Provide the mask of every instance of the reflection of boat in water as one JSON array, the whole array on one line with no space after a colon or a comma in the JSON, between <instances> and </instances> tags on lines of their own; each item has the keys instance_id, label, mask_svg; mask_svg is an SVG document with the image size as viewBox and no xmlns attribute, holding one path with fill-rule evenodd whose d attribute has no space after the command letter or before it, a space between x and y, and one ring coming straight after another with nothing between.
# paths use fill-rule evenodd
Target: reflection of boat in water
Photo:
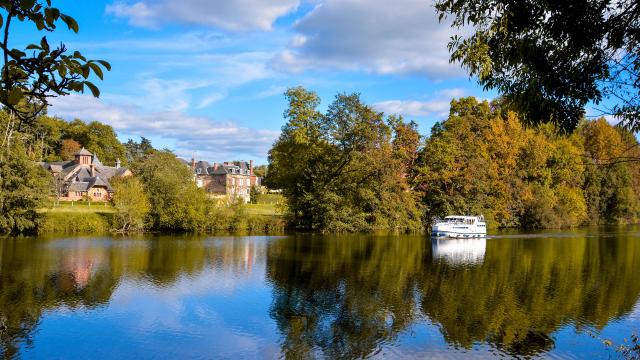
<instances>
[{"instance_id":1,"label":"reflection of boat in water","mask_svg":"<svg viewBox=\"0 0 640 360\"><path fill-rule=\"evenodd\" d=\"M432 241L432 251L434 259L441 259L451 264L470 264L481 263L484 259L486 248L486 238L468 239L433 238Z\"/></svg>"},{"instance_id":2,"label":"reflection of boat in water","mask_svg":"<svg viewBox=\"0 0 640 360\"><path fill-rule=\"evenodd\" d=\"M470 238L475 237L486 237L486 223L483 216L480 216L448 216L443 219L437 219L433 222L431 235L435 237Z\"/></svg>"}]
</instances>

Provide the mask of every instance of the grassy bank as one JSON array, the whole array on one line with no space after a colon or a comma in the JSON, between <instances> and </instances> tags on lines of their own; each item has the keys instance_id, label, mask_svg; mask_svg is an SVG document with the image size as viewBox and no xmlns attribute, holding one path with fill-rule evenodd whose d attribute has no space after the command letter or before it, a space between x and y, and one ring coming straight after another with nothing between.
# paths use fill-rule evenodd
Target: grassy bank
<instances>
[{"instance_id":1,"label":"grassy bank","mask_svg":"<svg viewBox=\"0 0 640 360\"><path fill-rule=\"evenodd\" d=\"M38 234L51 233L107 233L111 227L111 214L92 212L48 211L44 213L44 218L38 229Z\"/></svg>"},{"instance_id":2,"label":"grassy bank","mask_svg":"<svg viewBox=\"0 0 640 360\"><path fill-rule=\"evenodd\" d=\"M73 203L67 202L61 202L58 206L52 203L46 208L40 209L43 218L38 228L38 234L53 233L85 233L89 234L106 233L113 229L112 221L115 214L114 208L109 203L97 203L77 202ZM269 201L269 203L247 204L226 206L226 205L215 206L202 225L200 232L235 232L268 233L281 232L285 230L285 222L276 201ZM153 228L148 230L153 232Z\"/></svg>"},{"instance_id":3,"label":"grassy bank","mask_svg":"<svg viewBox=\"0 0 640 360\"><path fill-rule=\"evenodd\" d=\"M50 213L115 213L113 208L108 202L99 203L95 202L91 203L80 201L78 202L60 202L57 206L53 201L47 207L40 210L43 212Z\"/></svg>"}]
</instances>

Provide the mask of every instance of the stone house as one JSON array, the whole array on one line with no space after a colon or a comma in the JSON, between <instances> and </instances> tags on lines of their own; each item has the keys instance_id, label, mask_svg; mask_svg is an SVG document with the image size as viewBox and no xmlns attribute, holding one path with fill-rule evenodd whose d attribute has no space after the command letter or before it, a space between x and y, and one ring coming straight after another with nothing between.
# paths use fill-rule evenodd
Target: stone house
<instances>
[{"instance_id":1,"label":"stone house","mask_svg":"<svg viewBox=\"0 0 640 360\"><path fill-rule=\"evenodd\" d=\"M106 166L101 163L97 156L83 148L75 155L75 160L56 162L47 162L41 163L42 167L49 171L54 178L56 191L57 195L61 201L70 201L81 200L88 197L93 201L106 201L110 200L113 193L113 189L109 181L114 178L119 177L123 177L131 175L131 171L127 168L120 167L120 160L116 160L116 167Z\"/></svg>"},{"instance_id":2,"label":"stone house","mask_svg":"<svg viewBox=\"0 0 640 360\"><path fill-rule=\"evenodd\" d=\"M243 161L225 162L221 164L215 163L212 165L205 161L196 161L192 159L191 167L195 175L195 180L198 187L203 188L214 197L219 197L238 198L245 202L250 202L250 195L252 187L261 185L261 178L254 175L253 168L253 160L248 162Z\"/></svg>"}]
</instances>

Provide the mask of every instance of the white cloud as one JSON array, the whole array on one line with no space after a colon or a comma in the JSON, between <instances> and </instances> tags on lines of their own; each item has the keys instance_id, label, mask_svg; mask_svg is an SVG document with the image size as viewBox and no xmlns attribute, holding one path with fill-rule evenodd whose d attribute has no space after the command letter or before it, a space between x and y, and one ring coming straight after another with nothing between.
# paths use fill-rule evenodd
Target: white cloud
<instances>
[{"instance_id":1,"label":"white cloud","mask_svg":"<svg viewBox=\"0 0 640 360\"><path fill-rule=\"evenodd\" d=\"M449 64L449 54L446 46L453 32L448 23L439 23L432 1L421 0L372 1L366 0L326 0L321 3L294 25L295 36L287 48L272 59L271 64L276 70L295 73L308 69L330 69L359 70L382 74L418 74L437 79L463 74L457 64Z\"/></svg>"},{"instance_id":2,"label":"white cloud","mask_svg":"<svg viewBox=\"0 0 640 360\"><path fill-rule=\"evenodd\" d=\"M204 97L197 106L196 108L199 109L207 108L208 106L225 98L227 94L217 92L211 94Z\"/></svg>"},{"instance_id":3,"label":"white cloud","mask_svg":"<svg viewBox=\"0 0 640 360\"><path fill-rule=\"evenodd\" d=\"M464 96L466 92L465 89L459 88L453 88L449 89L445 89L438 91L438 94L449 98L459 98Z\"/></svg>"},{"instance_id":4,"label":"white cloud","mask_svg":"<svg viewBox=\"0 0 640 360\"><path fill-rule=\"evenodd\" d=\"M176 22L209 26L234 31L257 30L271 30L274 22L279 18L298 8L299 0L201 0L184 0L180 1L168 0L142 0L132 3L121 1L116 2L106 6L106 13L114 16L128 19L131 25L150 28L155 28L165 23Z\"/></svg>"},{"instance_id":5,"label":"white cloud","mask_svg":"<svg viewBox=\"0 0 640 360\"><path fill-rule=\"evenodd\" d=\"M436 115L441 116L449 111L450 102L446 100L417 101L415 100L389 100L374 104L374 106L377 110L382 111L387 114L400 114L406 116L422 116Z\"/></svg>"},{"instance_id":6,"label":"white cloud","mask_svg":"<svg viewBox=\"0 0 640 360\"><path fill-rule=\"evenodd\" d=\"M143 111L137 106L132 104L115 106L86 95L71 95L52 99L52 105L49 109L50 113L67 119L78 118L88 121L96 120L113 126L117 132L148 137L154 136L172 140L177 144L175 150L177 154L186 156L196 152L205 159L219 159L234 158L239 155L245 155L264 159L273 142L279 136L279 131L259 129L253 129L239 126L232 122L221 122L203 117L189 116L180 111L173 110L150 112Z\"/></svg>"},{"instance_id":7,"label":"white cloud","mask_svg":"<svg viewBox=\"0 0 640 360\"><path fill-rule=\"evenodd\" d=\"M270 87L258 93L257 98L265 98L275 96L282 96L286 92L287 88L286 86L271 85Z\"/></svg>"}]
</instances>

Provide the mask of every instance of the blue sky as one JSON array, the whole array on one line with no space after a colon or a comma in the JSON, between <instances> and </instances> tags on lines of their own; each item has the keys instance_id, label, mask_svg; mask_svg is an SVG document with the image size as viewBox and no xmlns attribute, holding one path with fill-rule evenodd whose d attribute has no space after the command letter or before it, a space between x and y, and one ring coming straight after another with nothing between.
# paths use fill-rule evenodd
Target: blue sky
<instances>
[{"instance_id":1,"label":"blue sky","mask_svg":"<svg viewBox=\"0 0 640 360\"><path fill-rule=\"evenodd\" d=\"M62 28L47 36L50 43L65 42L69 48L81 50L88 58L108 60L114 67L99 84L102 94L98 100L86 95L73 95L55 99L48 113L68 119L96 120L113 125L122 140L144 136L150 138L156 147L167 147L181 156L211 161L253 159L266 164L267 152L284 123L283 114L286 104L283 93L288 87L301 85L320 94L325 107L338 92L359 92L365 102L388 114L399 113L418 123L423 134L427 134L435 121L446 118L450 98L470 95L489 99L494 95L486 93L455 64L449 64L446 44L453 31L447 25L438 23L432 2L421 0L376 1L370 0L168 0L82 1L58 0L53 4L78 20L81 32L75 34ZM13 36L16 43L32 42L40 36L34 28L21 26Z\"/></svg>"}]
</instances>

